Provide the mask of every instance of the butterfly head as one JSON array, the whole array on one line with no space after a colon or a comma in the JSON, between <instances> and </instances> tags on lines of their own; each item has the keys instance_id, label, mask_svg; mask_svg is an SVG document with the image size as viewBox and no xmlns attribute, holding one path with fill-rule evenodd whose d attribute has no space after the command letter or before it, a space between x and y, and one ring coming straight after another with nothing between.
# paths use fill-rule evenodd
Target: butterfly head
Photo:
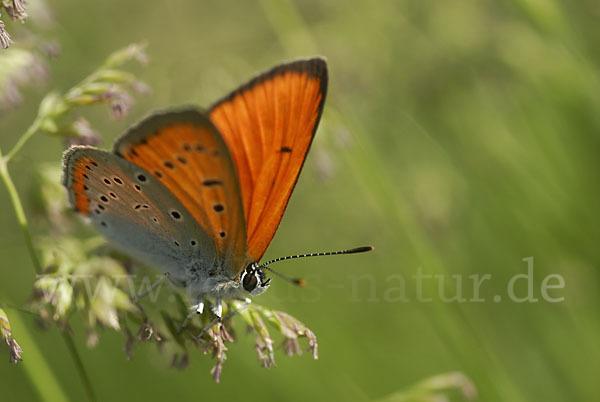
<instances>
[{"instance_id":1,"label":"butterfly head","mask_svg":"<svg viewBox=\"0 0 600 402\"><path fill-rule=\"evenodd\" d=\"M248 292L252 296L256 296L262 293L267 290L270 285L271 279L269 278L267 279L263 269L262 269L255 261L247 266L240 276L240 281L244 290Z\"/></svg>"}]
</instances>

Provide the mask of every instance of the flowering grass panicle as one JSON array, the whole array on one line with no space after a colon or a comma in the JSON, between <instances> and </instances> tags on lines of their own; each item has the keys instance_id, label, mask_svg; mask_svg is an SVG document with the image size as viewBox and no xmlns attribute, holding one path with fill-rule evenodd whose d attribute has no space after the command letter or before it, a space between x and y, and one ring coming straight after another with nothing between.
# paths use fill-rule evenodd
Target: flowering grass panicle
<instances>
[{"instance_id":1,"label":"flowering grass panicle","mask_svg":"<svg viewBox=\"0 0 600 402\"><path fill-rule=\"evenodd\" d=\"M0 3L0 10L4 9L4 10L12 20L17 20L23 23L28 16L25 9L25 0L8 0ZM5 49L9 47L13 41L8 32L6 31L4 22L0 19L0 48Z\"/></svg>"},{"instance_id":2,"label":"flowering grass panicle","mask_svg":"<svg viewBox=\"0 0 600 402\"><path fill-rule=\"evenodd\" d=\"M0 111L6 110L21 103L23 99L20 88L26 86L40 86L47 81L49 74L49 67L43 56L32 48L23 46L16 46L8 51L0 53L0 86ZM2 35L2 25L0 21L0 42Z\"/></svg>"},{"instance_id":3,"label":"flowering grass panicle","mask_svg":"<svg viewBox=\"0 0 600 402\"><path fill-rule=\"evenodd\" d=\"M21 355L23 351L17 342L13 337L8 317L5 311L0 307L0 335L8 347L9 351L9 362L13 363L17 363L18 361L22 360Z\"/></svg>"},{"instance_id":4,"label":"flowering grass panicle","mask_svg":"<svg viewBox=\"0 0 600 402\"><path fill-rule=\"evenodd\" d=\"M396 392L383 398L378 400L378 402L398 402L431 401L473 401L477 399L477 391L471 380L461 372L450 372L433 376L425 379L411 386L404 390Z\"/></svg>"}]
</instances>

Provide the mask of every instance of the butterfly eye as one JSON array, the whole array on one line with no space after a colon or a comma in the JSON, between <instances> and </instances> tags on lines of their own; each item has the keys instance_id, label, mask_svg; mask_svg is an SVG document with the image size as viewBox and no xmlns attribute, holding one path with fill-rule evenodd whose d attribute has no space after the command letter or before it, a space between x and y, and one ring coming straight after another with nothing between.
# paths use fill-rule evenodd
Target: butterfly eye
<instances>
[{"instance_id":1,"label":"butterfly eye","mask_svg":"<svg viewBox=\"0 0 600 402\"><path fill-rule=\"evenodd\" d=\"M252 274L246 274L248 275L244 275L242 283L243 286L246 291L251 292L256 288L258 284L258 280L256 275Z\"/></svg>"}]
</instances>

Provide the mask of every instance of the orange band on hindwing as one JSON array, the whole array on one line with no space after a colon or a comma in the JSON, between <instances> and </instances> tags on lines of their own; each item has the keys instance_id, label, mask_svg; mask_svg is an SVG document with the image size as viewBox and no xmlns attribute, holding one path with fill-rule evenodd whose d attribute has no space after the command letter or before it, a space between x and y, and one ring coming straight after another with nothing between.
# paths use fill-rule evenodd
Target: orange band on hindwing
<instances>
[{"instance_id":1,"label":"orange band on hindwing","mask_svg":"<svg viewBox=\"0 0 600 402\"><path fill-rule=\"evenodd\" d=\"M88 217L90 213L90 200L86 193L88 189L88 184L86 184L89 179L89 174L93 166L98 166L95 160L91 158L80 158L73 162L71 177L72 182L71 187L72 195L71 193L72 203L76 211Z\"/></svg>"}]
</instances>

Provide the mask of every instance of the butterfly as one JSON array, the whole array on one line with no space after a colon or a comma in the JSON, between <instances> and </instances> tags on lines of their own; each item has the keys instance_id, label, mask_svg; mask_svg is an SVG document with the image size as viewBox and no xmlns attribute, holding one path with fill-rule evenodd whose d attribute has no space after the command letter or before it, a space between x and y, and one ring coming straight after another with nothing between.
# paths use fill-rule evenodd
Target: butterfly
<instances>
[{"instance_id":1,"label":"butterfly","mask_svg":"<svg viewBox=\"0 0 600 402\"><path fill-rule=\"evenodd\" d=\"M195 298L200 313L206 296L215 299L213 310L218 317L222 314L221 299L243 299L263 293L270 285L263 268L268 264L258 264L277 229L301 170L320 120L327 92L328 74L326 61L321 58L312 58L279 65L259 75L218 101L206 111L192 106L154 113L131 128L115 142L112 153L89 146L75 146L65 151L63 158L63 181L70 202L76 212L89 218L96 228L118 249L148 265L156 267ZM354 249L336 253L360 252L365 250ZM335 253L315 253L307 256Z\"/></svg>"}]
</instances>

